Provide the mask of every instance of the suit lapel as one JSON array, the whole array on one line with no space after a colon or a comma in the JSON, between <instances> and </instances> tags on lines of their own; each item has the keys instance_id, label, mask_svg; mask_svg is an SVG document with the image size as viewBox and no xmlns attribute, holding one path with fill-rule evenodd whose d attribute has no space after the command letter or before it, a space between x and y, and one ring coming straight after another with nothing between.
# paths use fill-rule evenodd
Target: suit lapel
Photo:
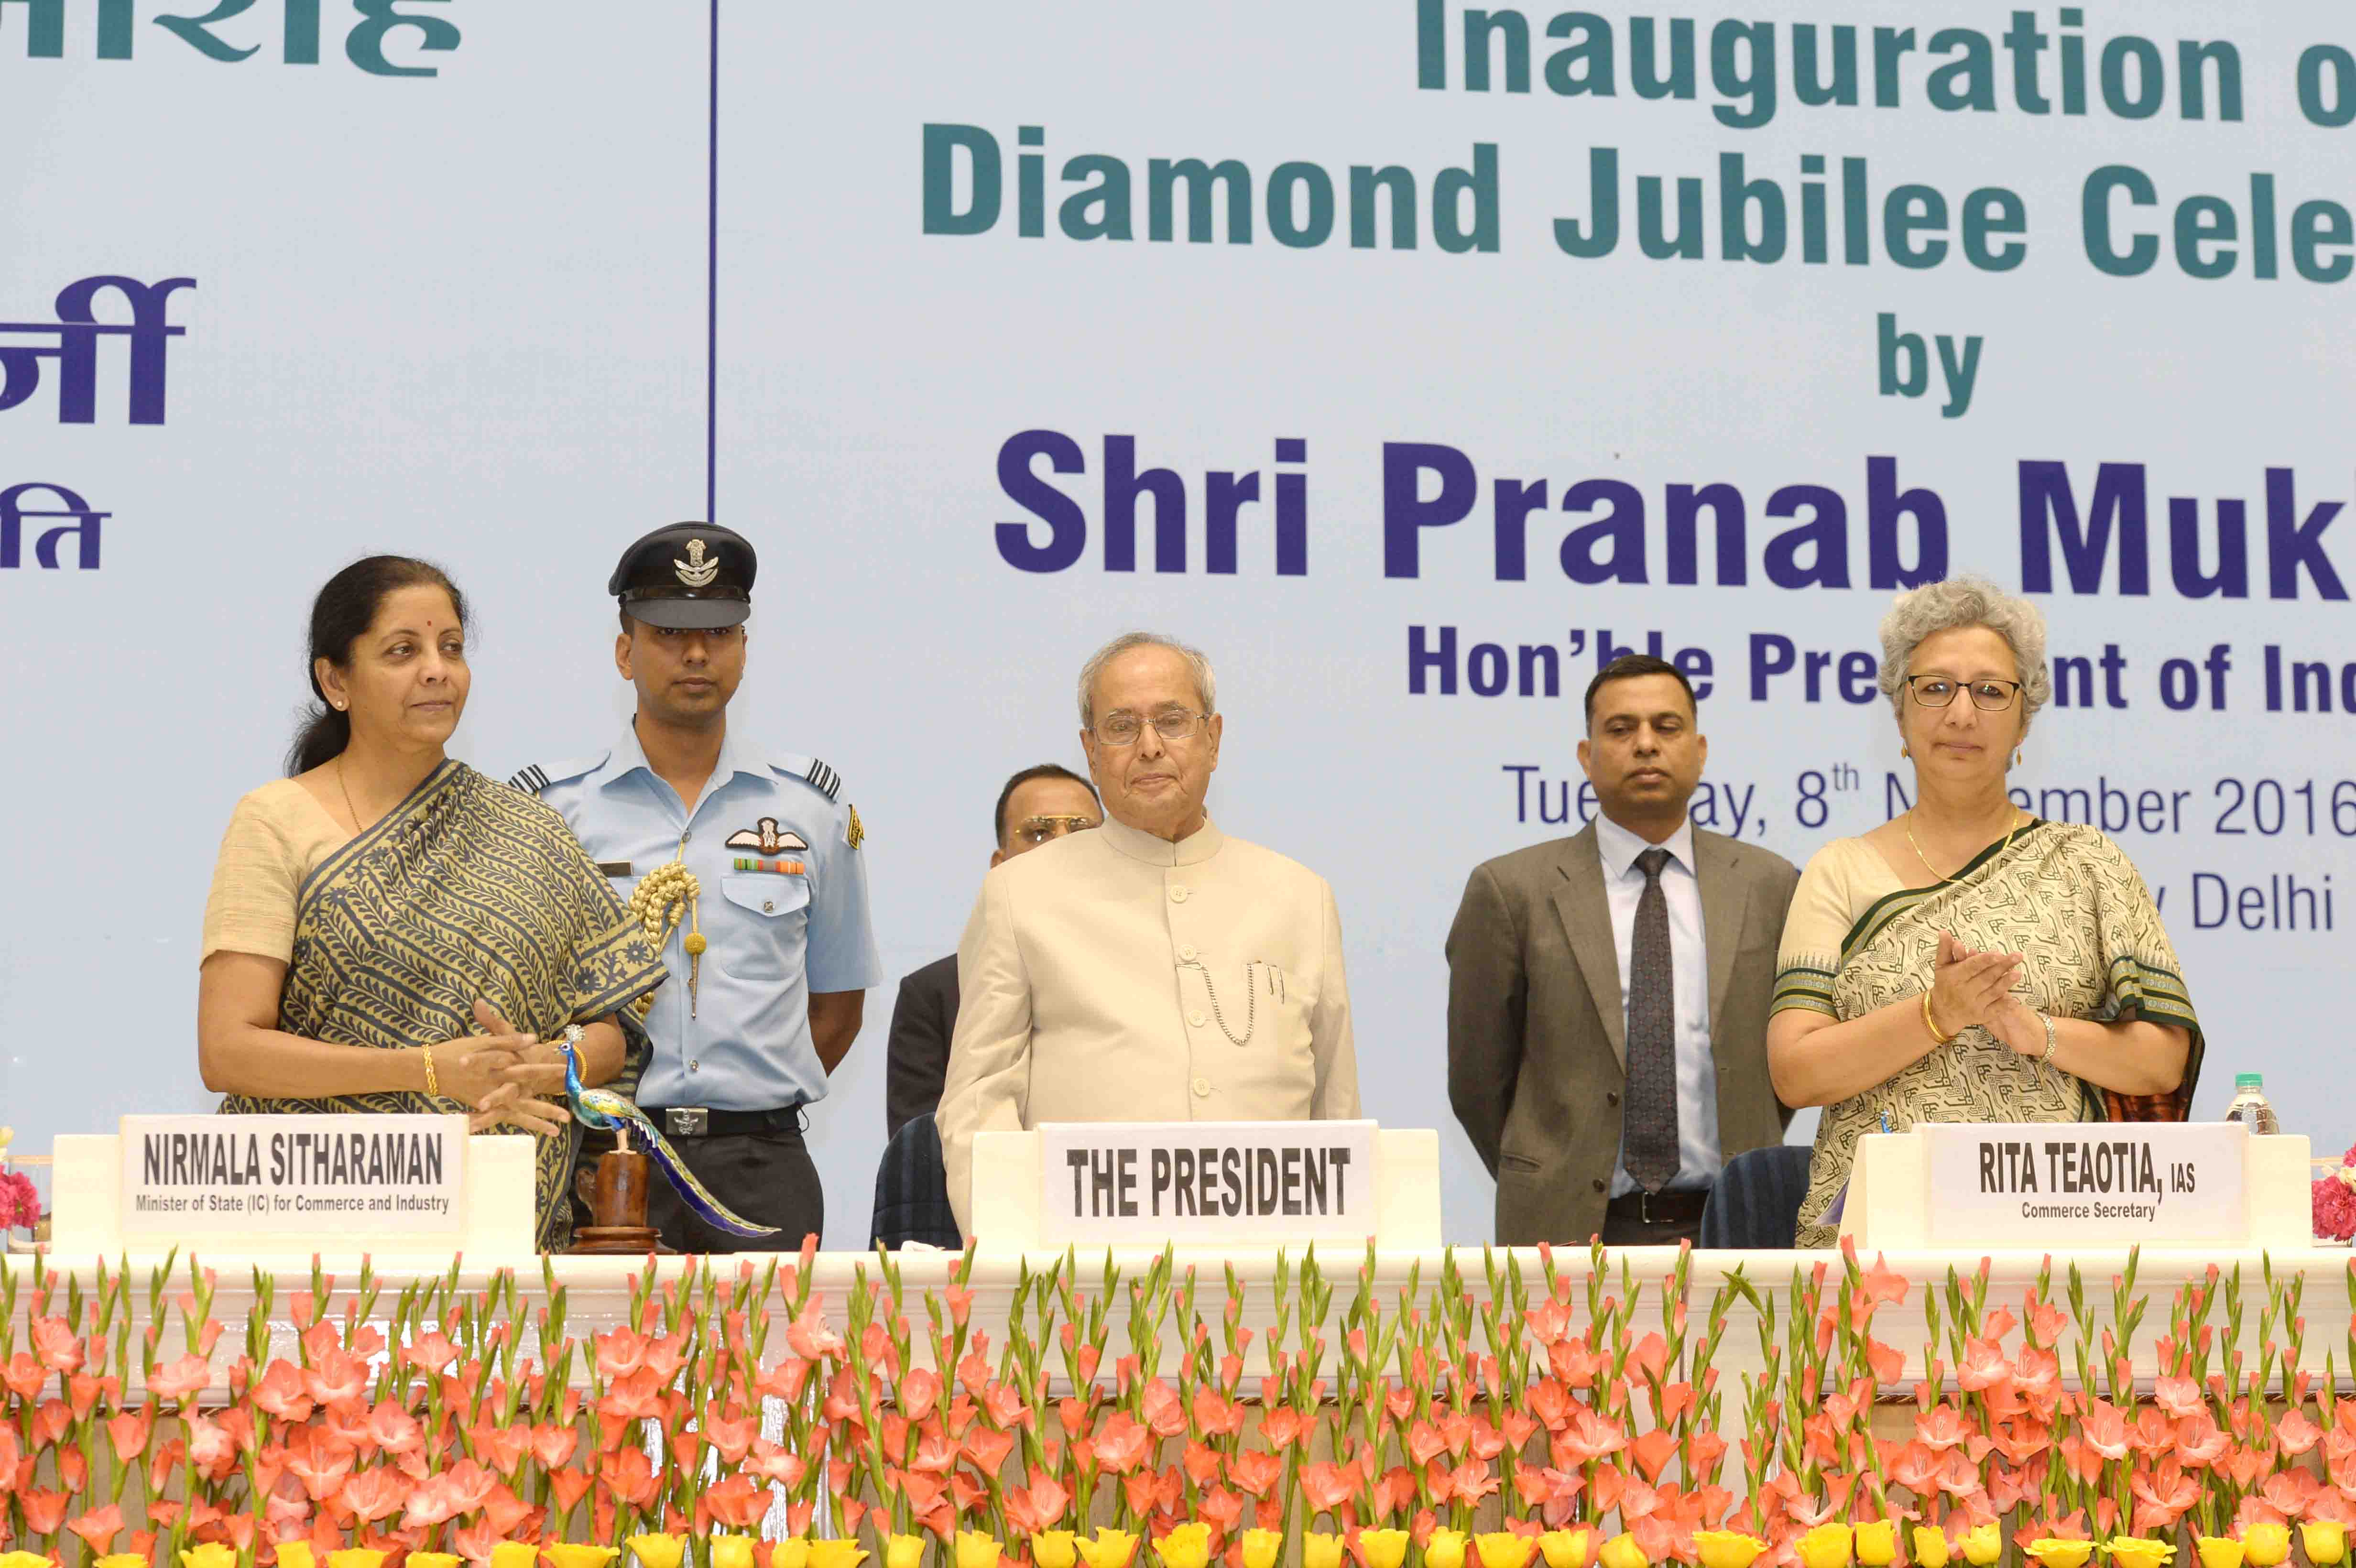
<instances>
[{"instance_id":1,"label":"suit lapel","mask_svg":"<svg viewBox=\"0 0 2356 1568\"><path fill-rule=\"evenodd\" d=\"M1563 880L1552 898L1569 945L1584 977L1609 1043L1624 1072L1626 1064L1625 1023L1617 956L1594 827L1590 825L1568 841L1558 866Z\"/></svg>"},{"instance_id":2,"label":"suit lapel","mask_svg":"<svg viewBox=\"0 0 2356 1568\"><path fill-rule=\"evenodd\" d=\"M1702 910L1708 962L1709 1019L1713 1039L1717 1038L1722 1007L1730 984L1736 954L1740 943L1748 897L1747 886L1737 876L1732 845L1722 837L1696 828L1694 835L1696 870Z\"/></svg>"}]
</instances>

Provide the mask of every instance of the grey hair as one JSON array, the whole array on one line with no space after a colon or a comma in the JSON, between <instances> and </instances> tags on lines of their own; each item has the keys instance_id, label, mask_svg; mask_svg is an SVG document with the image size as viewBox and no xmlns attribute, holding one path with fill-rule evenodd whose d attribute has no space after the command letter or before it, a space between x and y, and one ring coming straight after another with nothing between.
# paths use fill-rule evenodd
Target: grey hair
<instances>
[{"instance_id":1,"label":"grey hair","mask_svg":"<svg viewBox=\"0 0 2356 1568\"><path fill-rule=\"evenodd\" d=\"M1215 679L1209 658L1197 649L1163 635L1143 631L1130 631L1111 640L1092 655L1080 669L1077 685L1077 699L1082 729L1093 729L1092 699L1094 684L1105 667L1120 654L1140 647L1164 647L1181 656L1188 664L1199 691L1204 714L1215 713Z\"/></svg>"},{"instance_id":2,"label":"grey hair","mask_svg":"<svg viewBox=\"0 0 2356 1568\"><path fill-rule=\"evenodd\" d=\"M1897 710L1902 707L1900 696L1915 648L1933 635L1965 627L1983 627L2003 637L2014 656L2022 685L2024 726L2051 699L2052 684L2047 659L2047 634L2043 615L2031 601L2008 593L1983 577L1965 576L1928 583L1899 594L1879 625L1883 653L1878 686Z\"/></svg>"}]
</instances>

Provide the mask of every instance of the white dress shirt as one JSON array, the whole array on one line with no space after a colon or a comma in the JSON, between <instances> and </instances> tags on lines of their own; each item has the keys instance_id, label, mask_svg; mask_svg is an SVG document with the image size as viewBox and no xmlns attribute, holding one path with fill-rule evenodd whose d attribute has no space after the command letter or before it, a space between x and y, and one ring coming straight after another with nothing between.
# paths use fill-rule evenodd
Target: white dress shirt
<instances>
[{"instance_id":1,"label":"white dress shirt","mask_svg":"<svg viewBox=\"0 0 2356 1568\"><path fill-rule=\"evenodd\" d=\"M1680 1168L1668 1184L1669 1189L1708 1189L1724 1165L1719 1140L1716 1069L1710 1032L1708 962L1700 893L1695 869L1692 824L1688 818L1660 846L1673 857L1662 869L1660 881L1665 902L1672 960ZM1627 1018L1634 922L1646 881L1637 858L1653 844L1600 814L1596 819L1597 837L1616 950L1622 1017ZM1639 1190L1625 1166L1623 1132L1622 1153L1615 1164L1610 1195L1615 1198Z\"/></svg>"}]
</instances>

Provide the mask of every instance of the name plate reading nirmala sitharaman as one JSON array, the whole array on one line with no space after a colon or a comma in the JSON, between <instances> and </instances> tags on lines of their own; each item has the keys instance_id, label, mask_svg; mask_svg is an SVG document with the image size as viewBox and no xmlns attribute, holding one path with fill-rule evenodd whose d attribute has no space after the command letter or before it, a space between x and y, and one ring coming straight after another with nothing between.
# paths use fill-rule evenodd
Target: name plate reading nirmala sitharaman
<instances>
[{"instance_id":1,"label":"name plate reading nirmala sitharaman","mask_svg":"<svg viewBox=\"0 0 2356 1568\"><path fill-rule=\"evenodd\" d=\"M1362 1243L1377 1231L1376 1123L1363 1121L1043 1124L1039 1240L1044 1244L1336 1240Z\"/></svg>"},{"instance_id":2,"label":"name plate reading nirmala sitharaman","mask_svg":"<svg viewBox=\"0 0 2356 1568\"><path fill-rule=\"evenodd\" d=\"M121 1118L121 1229L124 1235L357 1237L464 1232L467 1120L463 1115L134 1115Z\"/></svg>"},{"instance_id":3,"label":"name plate reading nirmala sitharaman","mask_svg":"<svg viewBox=\"0 0 2356 1568\"><path fill-rule=\"evenodd\" d=\"M2241 1124L2091 1124L1927 1125L1915 1130L1928 1141L1928 1237L1933 1245L2115 1245L2201 1246L2225 1252L2245 1246L2251 1229L2246 1170L2251 1139Z\"/></svg>"}]
</instances>

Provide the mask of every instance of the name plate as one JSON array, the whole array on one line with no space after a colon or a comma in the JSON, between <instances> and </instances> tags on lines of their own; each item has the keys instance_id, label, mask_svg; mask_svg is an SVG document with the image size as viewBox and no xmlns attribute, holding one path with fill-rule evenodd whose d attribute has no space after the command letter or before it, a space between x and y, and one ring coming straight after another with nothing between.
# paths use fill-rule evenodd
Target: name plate
<instances>
[{"instance_id":1,"label":"name plate","mask_svg":"<svg viewBox=\"0 0 2356 1568\"><path fill-rule=\"evenodd\" d=\"M2100 1124L1945 1124L1917 1126L1928 1146L1928 1237L1933 1245L2021 1245L2114 1244L2199 1245L2222 1251L2244 1247L2250 1232L2247 1174L2251 1138L2241 1123Z\"/></svg>"},{"instance_id":2,"label":"name plate","mask_svg":"<svg viewBox=\"0 0 2356 1568\"><path fill-rule=\"evenodd\" d=\"M1362 1243L1377 1231L1376 1123L1365 1121L1042 1124L1040 1240L1044 1244L1335 1240Z\"/></svg>"},{"instance_id":3,"label":"name plate","mask_svg":"<svg viewBox=\"0 0 2356 1568\"><path fill-rule=\"evenodd\" d=\"M121 1118L121 1232L125 1236L348 1237L459 1235L465 1231L465 1168L469 1132L464 1115L133 1115Z\"/></svg>"}]
</instances>

